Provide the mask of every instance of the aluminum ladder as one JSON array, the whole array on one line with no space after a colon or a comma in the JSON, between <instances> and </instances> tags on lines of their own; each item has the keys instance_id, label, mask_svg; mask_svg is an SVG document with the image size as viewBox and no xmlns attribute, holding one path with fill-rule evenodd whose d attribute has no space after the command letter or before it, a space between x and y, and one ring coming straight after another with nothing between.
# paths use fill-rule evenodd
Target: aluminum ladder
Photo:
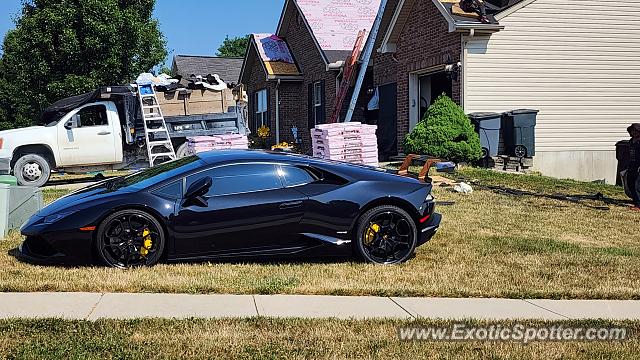
<instances>
[{"instance_id":1,"label":"aluminum ladder","mask_svg":"<svg viewBox=\"0 0 640 360\"><path fill-rule=\"evenodd\" d=\"M177 158L161 108L159 104L153 84L149 83L138 84L138 98L142 115L148 156L150 166L153 167L159 164L169 161L176 160Z\"/></svg>"},{"instance_id":2,"label":"aluminum ladder","mask_svg":"<svg viewBox=\"0 0 640 360\"><path fill-rule=\"evenodd\" d=\"M365 77L372 55L377 37L379 32L383 17L388 1L389 0L381 0L379 9L364 49L363 53L363 57L360 69L354 89L351 101L345 118L345 122L351 122L362 87Z\"/></svg>"}]
</instances>

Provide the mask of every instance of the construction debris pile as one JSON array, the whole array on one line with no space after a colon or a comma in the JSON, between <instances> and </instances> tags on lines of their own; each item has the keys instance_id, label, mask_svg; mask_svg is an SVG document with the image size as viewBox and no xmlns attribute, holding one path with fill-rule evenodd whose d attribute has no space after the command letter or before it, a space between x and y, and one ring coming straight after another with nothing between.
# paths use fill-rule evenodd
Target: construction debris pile
<instances>
[{"instance_id":1,"label":"construction debris pile","mask_svg":"<svg viewBox=\"0 0 640 360\"><path fill-rule=\"evenodd\" d=\"M188 78L183 78L179 76L172 78L168 75L162 73L158 76L148 73L141 73L136 80L136 84L141 84L152 83L158 92L172 92L178 90L200 90L204 89L216 91L222 91L228 88L228 85L216 74L209 74L205 76L193 74Z\"/></svg>"},{"instance_id":2,"label":"construction debris pile","mask_svg":"<svg viewBox=\"0 0 640 360\"><path fill-rule=\"evenodd\" d=\"M319 125L315 128L311 130L313 153L314 157L331 160L335 160L378 167L378 147L376 134L377 126L373 125L367 125L355 122L352 123L339 123Z\"/></svg>"},{"instance_id":3,"label":"construction debris pile","mask_svg":"<svg viewBox=\"0 0 640 360\"><path fill-rule=\"evenodd\" d=\"M224 135L191 137L187 139L188 143L187 148L187 153L191 155L214 150L247 150L249 147L249 142L246 135L236 134L226 134Z\"/></svg>"}]
</instances>

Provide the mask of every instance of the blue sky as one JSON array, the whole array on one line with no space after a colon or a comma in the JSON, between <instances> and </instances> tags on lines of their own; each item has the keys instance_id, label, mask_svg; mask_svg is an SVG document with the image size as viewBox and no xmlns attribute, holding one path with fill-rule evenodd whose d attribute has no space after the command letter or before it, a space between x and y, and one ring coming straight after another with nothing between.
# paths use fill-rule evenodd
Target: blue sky
<instances>
[{"instance_id":1,"label":"blue sky","mask_svg":"<svg viewBox=\"0 0 640 360\"><path fill-rule=\"evenodd\" d=\"M255 33L275 32L284 1L282 0L157 0L156 4L155 17L160 20L162 30L168 42L169 58L167 65L171 64L172 55L177 54L200 55L214 55L217 49L227 34L231 37ZM21 0L0 0L0 34L3 38L7 31L14 27L13 20L21 9Z\"/></svg>"}]
</instances>

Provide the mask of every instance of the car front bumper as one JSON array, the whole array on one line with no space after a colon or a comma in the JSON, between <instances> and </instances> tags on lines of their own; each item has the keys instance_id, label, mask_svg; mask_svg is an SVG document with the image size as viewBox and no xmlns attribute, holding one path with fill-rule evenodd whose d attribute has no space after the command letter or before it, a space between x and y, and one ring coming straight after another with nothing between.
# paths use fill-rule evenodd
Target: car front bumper
<instances>
[{"instance_id":1,"label":"car front bumper","mask_svg":"<svg viewBox=\"0 0 640 360\"><path fill-rule=\"evenodd\" d=\"M93 262L92 247L92 233L88 232L56 230L57 231L48 231L47 226L42 225L35 219L39 218L35 215L33 219L22 228L21 232L26 240L18 247L19 254L19 258L28 262L40 264L71 265L77 265L90 264Z\"/></svg>"}]
</instances>

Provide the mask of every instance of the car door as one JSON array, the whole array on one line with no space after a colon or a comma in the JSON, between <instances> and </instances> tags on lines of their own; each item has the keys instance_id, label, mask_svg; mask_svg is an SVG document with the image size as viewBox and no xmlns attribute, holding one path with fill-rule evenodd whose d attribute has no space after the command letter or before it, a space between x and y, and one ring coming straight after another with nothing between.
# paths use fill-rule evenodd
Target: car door
<instances>
[{"instance_id":1,"label":"car door","mask_svg":"<svg viewBox=\"0 0 640 360\"><path fill-rule=\"evenodd\" d=\"M177 257L198 257L254 255L282 253L296 246L300 222L304 214L305 195L293 188L288 188L283 186L277 165L264 163L244 163L217 167L186 177L186 190L192 184L208 175L212 180L212 186L204 198L207 206L182 202L178 209L173 224Z\"/></svg>"},{"instance_id":2,"label":"car door","mask_svg":"<svg viewBox=\"0 0 640 360\"><path fill-rule=\"evenodd\" d=\"M110 122L106 103L95 103L86 105L75 110L64 118L58 125L58 149L62 166L72 166L106 164L116 163L116 147L122 147L121 143L116 141L116 135ZM116 119L111 121L119 121Z\"/></svg>"}]
</instances>

